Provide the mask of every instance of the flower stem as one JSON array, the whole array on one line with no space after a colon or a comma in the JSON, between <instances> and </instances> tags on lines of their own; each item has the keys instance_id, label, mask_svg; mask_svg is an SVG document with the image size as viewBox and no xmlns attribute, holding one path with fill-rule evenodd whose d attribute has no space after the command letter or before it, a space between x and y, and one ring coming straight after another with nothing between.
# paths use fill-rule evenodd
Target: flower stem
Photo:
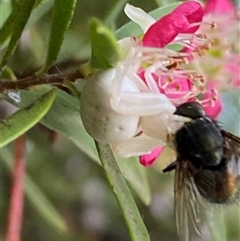
<instances>
[{"instance_id":1,"label":"flower stem","mask_svg":"<svg viewBox=\"0 0 240 241\"><path fill-rule=\"evenodd\" d=\"M65 75L59 74L45 74L41 76L37 76L35 75L27 77L22 79L18 79L15 81L13 81L9 79L1 79L0 82L0 93L5 92L11 90L24 89L28 89L32 87L37 85L48 84L57 85L61 85L67 80L73 82L77 80L78 79L83 78L83 75L79 72L69 74Z\"/></svg>"},{"instance_id":2,"label":"flower stem","mask_svg":"<svg viewBox=\"0 0 240 241\"><path fill-rule=\"evenodd\" d=\"M12 180L13 180L11 193L10 200L10 205L8 221L7 232L6 237L6 241L20 241L20 236L22 224L23 209L24 195L24 186L25 166L25 162L24 158L25 154L25 138L22 134L15 142L14 155L14 160L13 173Z\"/></svg>"}]
</instances>

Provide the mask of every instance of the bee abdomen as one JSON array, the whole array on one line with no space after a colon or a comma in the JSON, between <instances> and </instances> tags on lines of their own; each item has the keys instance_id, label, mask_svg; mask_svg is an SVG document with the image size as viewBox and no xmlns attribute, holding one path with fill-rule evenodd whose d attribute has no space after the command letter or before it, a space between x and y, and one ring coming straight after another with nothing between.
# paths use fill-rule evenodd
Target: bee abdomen
<instances>
[{"instance_id":1,"label":"bee abdomen","mask_svg":"<svg viewBox=\"0 0 240 241\"><path fill-rule=\"evenodd\" d=\"M223 204L230 203L236 200L236 198L239 194L239 181L237 177L227 172L227 169L223 168L225 169L214 170L204 169L200 170L197 174L194 175L194 180L200 194L208 201L212 203Z\"/></svg>"}]
</instances>

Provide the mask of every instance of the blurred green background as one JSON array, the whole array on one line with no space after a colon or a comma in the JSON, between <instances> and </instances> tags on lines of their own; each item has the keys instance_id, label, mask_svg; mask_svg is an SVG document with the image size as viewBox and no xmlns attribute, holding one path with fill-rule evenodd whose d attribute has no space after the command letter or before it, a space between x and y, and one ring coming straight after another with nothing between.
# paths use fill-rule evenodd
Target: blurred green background
<instances>
[{"instance_id":1,"label":"blurred green background","mask_svg":"<svg viewBox=\"0 0 240 241\"><path fill-rule=\"evenodd\" d=\"M22 235L22 241L75 241L79 240L90 241L126 241L130 240L121 212L99 164L92 160L85 154L71 141L39 124L27 133L27 150L26 157L28 178L36 184L36 195L44 195L38 200L43 200L41 208L34 204L34 199L25 196L24 213ZM72 24L66 35L57 63L48 72L53 73L66 73L74 70L82 63L90 58L90 47L88 27L89 17L95 16L102 20L108 26L114 30L118 28L128 21L122 9L126 2L142 8L148 12L162 5L173 1L144 0L138 1L91 0L87 1L78 1ZM155 166L147 169L147 173L152 197L149 205L145 205L133 191L134 196L150 235L152 241L161 241L178 240L176 232L173 208L173 174L164 174L160 171L174 159L167 150ZM45 0L41 7L33 13L26 29L23 34L16 52L9 65L14 71L17 77L24 77L33 73L43 65L46 55L51 19L52 0ZM0 222L1 226L0 233L0 240L4 240L6 229L11 183L11 174L6 164L13 161L13 143L1 150L0 193ZM225 223L229 241L240 241L240 228L239 205L226 207ZM61 220L55 220L66 224L67 230L56 225L52 225L38 208L48 211L48 205L55 208L60 215ZM1 19L0 19L1 26L11 11L14 1L0 0ZM1 118L4 118L16 109L6 101L1 101L0 110ZM54 215L50 210L48 215Z\"/></svg>"}]
</instances>

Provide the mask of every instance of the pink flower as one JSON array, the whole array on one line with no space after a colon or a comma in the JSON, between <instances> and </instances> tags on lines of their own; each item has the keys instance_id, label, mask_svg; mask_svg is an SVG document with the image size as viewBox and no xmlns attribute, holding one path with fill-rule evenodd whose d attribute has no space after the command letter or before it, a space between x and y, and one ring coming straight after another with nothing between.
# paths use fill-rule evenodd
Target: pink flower
<instances>
[{"instance_id":1,"label":"pink flower","mask_svg":"<svg viewBox=\"0 0 240 241\"><path fill-rule=\"evenodd\" d=\"M201 70L204 74L207 80L209 80L214 83L214 88L219 91L230 89L235 89L238 85L240 78L240 68L239 37L240 31L239 27L240 25L239 18L237 15L237 11L230 0L207 0L205 7L205 14L203 20L205 22L213 21L216 23L216 27L214 30L210 31L204 28L204 24L198 31L205 31L207 35L215 41L215 43L205 56L201 58L193 60L193 67Z\"/></svg>"},{"instance_id":2,"label":"pink flower","mask_svg":"<svg viewBox=\"0 0 240 241\"><path fill-rule=\"evenodd\" d=\"M198 28L201 23L203 15L203 8L196 2L189 1L182 4L171 13L162 18L148 28L142 40L144 47L164 47L170 43L180 43L184 48L184 53L190 53L190 55L186 55L189 60L200 59L194 57L193 54L198 53L201 57L211 46L211 41L206 41L203 45L202 40L202 35L194 35L194 33ZM179 63L181 64L185 61L179 57L179 62L173 62L172 69L173 69L171 77L163 74L159 74L157 71L150 76L157 82L160 93L164 93L175 105L189 101L199 101L203 106L207 115L214 118L218 115L221 110L221 102L217 91L213 82L208 82L207 84L205 79L195 71L186 71L179 69ZM151 166L161 153L163 147L157 147L149 154L140 156L140 163L145 166ZM146 81L146 70L142 70L139 74L144 81ZM192 34L191 40L184 33ZM197 98L199 93L203 94L201 99ZM170 64L168 68L172 68ZM210 24L209 24L211 26L215 26Z\"/></svg>"}]
</instances>

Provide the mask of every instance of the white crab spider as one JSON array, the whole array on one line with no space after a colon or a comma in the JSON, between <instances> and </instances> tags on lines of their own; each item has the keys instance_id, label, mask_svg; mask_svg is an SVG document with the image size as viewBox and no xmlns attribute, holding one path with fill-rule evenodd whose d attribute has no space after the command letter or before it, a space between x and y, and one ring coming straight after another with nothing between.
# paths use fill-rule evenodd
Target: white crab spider
<instances>
[{"instance_id":1,"label":"white crab spider","mask_svg":"<svg viewBox=\"0 0 240 241\"><path fill-rule=\"evenodd\" d=\"M165 95L159 92L156 82L150 73L156 70L154 66L147 69L145 77L147 84L136 74L140 64L135 64L138 58L142 59L139 53L131 53L113 69L98 73L89 79L83 89L81 99L81 115L84 126L89 134L96 140L103 143L108 143L112 144L114 151L120 155L126 157L145 154L149 153L155 147L166 144L168 133L173 133L184 123L185 119L173 115L175 107ZM154 124L150 121L153 120Z\"/></svg>"}]
</instances>

